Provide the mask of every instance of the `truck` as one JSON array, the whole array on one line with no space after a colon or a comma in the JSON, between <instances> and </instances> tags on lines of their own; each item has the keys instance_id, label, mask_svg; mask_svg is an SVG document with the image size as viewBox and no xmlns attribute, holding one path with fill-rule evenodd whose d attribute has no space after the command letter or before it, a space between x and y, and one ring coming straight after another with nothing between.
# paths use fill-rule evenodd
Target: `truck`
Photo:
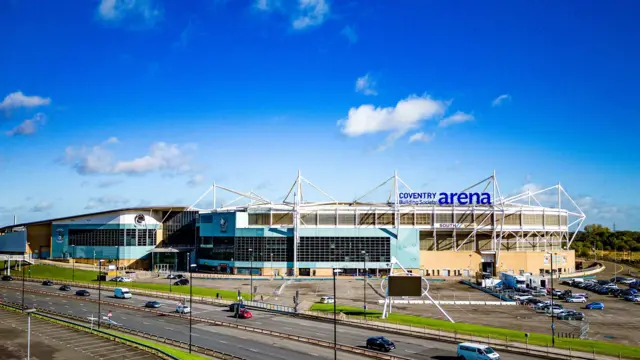
<instances>
[{"instance_id":1,"label":"truck","mask_svg":"<svg viewBox=\"0 0 640 360\"><path fill-rule=\"evenodd\" d=\"M114 297L116 298L127 299L132 298L132 295L129 289L127 288L115 288L114 291Z\"/></svg>"},{"instance_id":2,"label":"truck","mask_svg":"<svg viewBox=\"0 0 640 360\"><path fill-rule=\"evenodd\" d=\"M503 287L511 289L519 290L523 290L527 288L526 283L526 279L524 276L511 274L503 272L500 275L500 279L502 282Z\"/></svg>"}]
</instances>

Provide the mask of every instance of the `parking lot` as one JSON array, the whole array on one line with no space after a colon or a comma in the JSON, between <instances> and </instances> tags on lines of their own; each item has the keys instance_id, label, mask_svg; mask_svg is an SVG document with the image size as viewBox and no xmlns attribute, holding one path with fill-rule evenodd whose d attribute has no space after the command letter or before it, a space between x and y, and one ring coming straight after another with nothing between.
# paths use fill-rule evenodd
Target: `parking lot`
<instances>
[{"instance_id":1,"label":"parking lot","mask_svg":"<svg viewBox=\"0 0 640 360\"><path fill-rule=\"evenodd\" d=\"M31 321L31 360L47 360L72 359L76 360L115 359L126 358L130 360L150 360L159 358L152 354L81 331L76 330L33 317ZM20 313L0 309L0 337L3 341L0 345L0 359L12 360L25 359L27 346L27 317Z\"/></svg>"}]
</instances>

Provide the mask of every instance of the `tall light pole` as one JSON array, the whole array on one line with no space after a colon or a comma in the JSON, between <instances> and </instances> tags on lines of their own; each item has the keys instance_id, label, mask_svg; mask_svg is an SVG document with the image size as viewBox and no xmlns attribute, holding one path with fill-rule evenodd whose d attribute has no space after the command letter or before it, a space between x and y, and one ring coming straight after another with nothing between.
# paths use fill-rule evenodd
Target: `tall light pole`
<instances>
[{"instance_id":1,"label":"tall light pole","mask_svg":"<svg viewBox=\"0 0 640 360\"><path fill-rule=\"evenodd\" d=\"M332 268L333 276L333 313L334 335L334 360L337 360L337 310L336 306L337 301L336 296L336 276L337 270L335 267L335 244L331 242L330 247L332 250L332 258L333 264Z\"/></svg>"},{"instance_id":2,"label":"tall light pole","mask_svg":"<svg viewBox=\"0 0 640 360\"><path fill-rule=\"evenodd\" d=\"M273 269L273 253L271 253L270 256L270 262L271 274L272 278L274 276Z\"/></svg>"},{"instance_id":3,"label":"tall light pole","mask_svg":"<svg viewBox=\"0 0 640 360\"><path fill-rule=\"evenodd\" d=\"M27 353L27 360L30 360L30 353L31 325L31 313L33 313L37 310L34 308L29 309L24 310L28 315L28 334Z\"/></svg>"},{"instance_id":4,"label":"tall light pole","mask_svg":"<svg viewBox=\"0 0 640 360\"><path fill-rule=\"evenodd\" d=\"M72 249L72 282L75 282L75 255L75 245L71 245Z\"/></svg>"},{"instance_id":5,"label":"tall light pole","mask_svg":"<svg viewBox=\"0 0 640 360\"><path fill-rule=\"evenodd\" d=\"M189 319L189 353L191 353L192 349L191 350L192 344L192 311L193 313L192 304L192 271L196 264L190 264L189 266L190 282L189 280L190 288L190 292ZM190 258L190 262L191 260L191 253L189 254Z\"/></svg>"},{"instance_id":6,"label":"tall light pole","mask_svg":"<svg viewBox=\"0 0 640 360\"><path fill-rule=\"evenodd\" d=\"M554 312L553 291L553 276L554 278L553 269L554 271L553 263L554 265L553 258L553 252L550 252L551 270L551 278L550 282L551 290L551 319L552 341L552 346L555 347L555 325Z\"/></svg>"},{"instance_id":7,"label":"tall light pole","mask_svg":"<svg viewBox=\"0 0 640 360\"><path fill-rule=\"evenodd\" d=\"M248 249L250 256L250 300L253 301L253 270L253 254L252 249Z\"/></svg>"},{"instance_id":8,"label":"tall light pole","mask_svg":"<svg viewBox=\"0 0 640 360\"><path fill-rule=\"evenodd\" d=\"M363 302L364 318L366 322L366 313L367 309L366 298L366 292L367 288L366 287L368 275L367 266L366 259L367 261L367 255L366 251L362 250L361 252L363 256L364 267L363 276Z\"/></svg>"},{"instance_id":9,"label":"tall light pole","mask_svg":"<svg viewBox=\"0 0 640 360\"><path fill-rule=\"evenodd\" d=\"M101 268L102 262L105 260L101 259L98 262L99 271L98 275L99 287L98 309L98 329L100 329L101 319L101 289L102 275Z\"/></svg>"},{"instance_id":10,"label":"tall light pole","mask_svg":"<svg viewBox=\"0 0 640 360\"><path fill-rule=\"evenodd\" d=\"M23 263L22 266L22 309L24 313L25 295L25 278L24 265ZM24 263L24 261L22 262Z\"/></svg>"},{"instance_id":11,"label":"tall light pole","mask_svg":"<svg viewBox=\"0 0 640 360\"><path fill-rule=\"evenodd\" d=\"M119 266L120 248L120 240L118 240L117 252L116 263L116 287L118 286L119 270Z\"/></svg>"}]
</instances>

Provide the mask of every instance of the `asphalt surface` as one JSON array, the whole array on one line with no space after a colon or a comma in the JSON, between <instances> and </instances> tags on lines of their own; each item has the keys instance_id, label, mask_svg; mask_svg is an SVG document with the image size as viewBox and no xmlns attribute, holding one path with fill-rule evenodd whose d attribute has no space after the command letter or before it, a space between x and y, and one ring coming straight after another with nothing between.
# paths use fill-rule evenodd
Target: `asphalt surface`
<instances>
[{"instance_id":1,"label":"asphalt surface","mask_svg":"<svg viewBox=\"0 0 640 360\"><path fill-rule=\"evenodd\" d=\"M245 332L240 330L206 324L193 321L192 328L192 344L210 348L219 351L252 360L271 359L285 360L294 359L333 359L333 349L310 345L265 335ZM189 325L188 316L184 319L113 307L103 303L101 307L101 314L105 317L110 310L113 314L112 321L128 328L189 343ZM25 292L25 306L34 306L72 315L97 318L98 304L77 299L70 299ZM5 301L20 303L22 294L20 290L0 288L0 294ZM361 360L367 357L338 352L338 358L348 360ZM97 293L92 292L90 298L97 298Z\"/></svg>"},{"instance_id":2,"label":"asphalt surface","mask_svg":"<svg viewBox=\"0 0 640 360\"><path fill-rule=\"evenodd\" d=\"M338 343L353 346L363 346L367 338L371 336L384 336L396 344L395 353L400 356L420 360L433 359L444 360L456 358L456 345L428 340L342 325L337 325L337 332ZM237 320L249 326L328 341L334 341L333 323L295 318L291 316L252 310L253 319ZM102 300L108 302L125 304L143 307L147 301L155 300L161 303L160 311L174 312L177 302L170 300L135 295L130 299L115 299L111 292L103 291ZM203 318L229 322L237 321L225 307L215 306L193 303L193 316ZM143 320L142 325L146 325L145 331L183 341L188 340L188 326L186 334L162 331L167 329L166 323L179 324L184 323L188 324L188 320L183 320L171 317L163 319L164 323L144 324L147 320ZM250 338L251 342L256 341L259 335L223 327L214 327L200 323L197 329L210 328L216 329L216 333L231 339L225 339L229 344L246 342L246 338ZM128 320L136 317L145 319L158 317L155 315L113 307L113 320L120 323L123 315ZM46 301L53 303L44 307L50 307L54 310L59 311L60 307L54 304L62 304L63 311L69 311L69 303L60 303L60 298L53 296ZM31 283L26 283L26 287L37 290L64 293L57 290L58 286L49 287ZM11 301L21 301L21 292L0 290L0 294L13 295L7 298ZM537 357L507 354L502 354L503 359L521 360L538 359ZM97 304L84 302L79 300L77 305L96 310ZM41 295L27 294L25 299L40 299ZM241 356L225 349L212 345L215 349ZM97 298L97 290L89 289L92 298ZM272 337L267 337L272 343L281 341ZM303 344L297 343L292 349L299 349ZM12 283L12 287L19 287L22 283ZM339 359L346 358L347 354L339 354ZM108 305L103 304L101 309L107 309ZM65 292L73 294L78 289L74 288L72 292ZM122 322L124 326L130 327L128 323ZM245 336L245 340L237 339L241 336ZM0 283L0 286L9 284ZM323 349L319 347L312 347L318 349Z\"/></svg>"}]
</instances>

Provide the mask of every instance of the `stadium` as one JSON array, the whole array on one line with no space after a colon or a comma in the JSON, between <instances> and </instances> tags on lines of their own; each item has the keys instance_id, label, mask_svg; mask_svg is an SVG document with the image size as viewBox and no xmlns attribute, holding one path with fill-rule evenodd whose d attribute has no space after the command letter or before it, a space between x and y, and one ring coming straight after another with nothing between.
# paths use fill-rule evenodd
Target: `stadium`
<instances>
[{"instance_id":1,"label":"stadium","mask_svg":"<svg viewBox=\"0 0 640 360\"><path fill-rule=\"evenodd\" d=\"M480 273L495 275L499 272L574 273L575 255L569 248L573 235L583 224L586 217L560 184L542 190L503 197L495 174L457 193L416 193L396 174L354 201L338 201L299 174L282 202L273 202L253 192L240 192L214 183L192 206L166 206L129 208L8 226L0 229L0 253L61 261L74 261L93 264L100 259L126 267L160 271L185 271L190 263L196 262L201 270L232 274L246 274L324 277L331 275L335 267L347 274L360 274L364 270L379 275L388 273L393 257L410 272L430 277L470 277ZM215 204L220 191L236 194L236 200L212 209L201 209L196 206L209 195ZM325 196L326 201L305 201L310 190ZM379 202L362 200L383 190L386 198ZM550 261L550 252L555 254L553 267Z\"/></svg>"}]
</instances>

